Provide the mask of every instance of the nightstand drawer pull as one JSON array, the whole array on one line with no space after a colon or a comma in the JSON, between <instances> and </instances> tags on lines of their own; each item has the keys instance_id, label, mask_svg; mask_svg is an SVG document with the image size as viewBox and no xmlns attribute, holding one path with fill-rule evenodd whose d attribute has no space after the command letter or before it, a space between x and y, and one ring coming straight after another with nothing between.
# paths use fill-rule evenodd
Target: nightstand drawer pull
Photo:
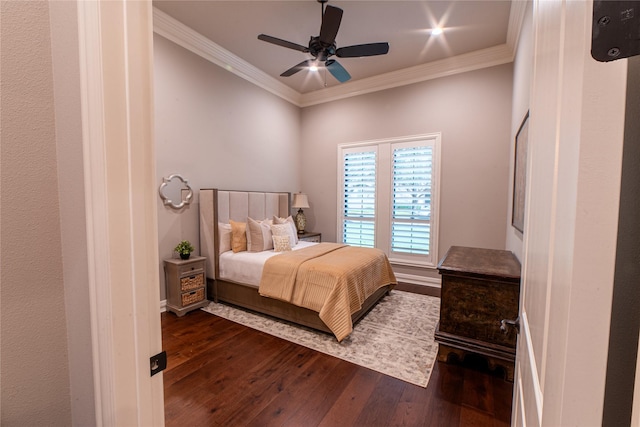
<instances>
[{"instance_id":1,"label":"nightstand drawer pull","mask_svg":"<svg viewBox=\"0 0 640 427\"><path fill-rule=\"evenodd\" d=\"M199 302L203 300L204 300L204 288L201 288L193 292L182 294L182 306L184 307L191 304Z\"/></svg>"},{"instance_id":2,"label":"nightstand drawer pull","mask_svg":"<svg viewBox=\"0 0 640 427\"><path fill-rule=\"evenodd\" d=\"M178 274L179 276L192 275L203 271L203 267L201 263L196 263L198 264L192 265L182 266L178 268Z\"/></svg>"},{"instance_id":3,"label":"nightstand drawer pull","mask_svg":"<svg viewBox=\"0 0 640 427\"><path fill-rule=\"evenodd\" d=\"M187 291L195 289L200 287L204 287L204 273L199 274L187 277L180 278L181 287L181 291Z\"/></svg>"}]
</instances>

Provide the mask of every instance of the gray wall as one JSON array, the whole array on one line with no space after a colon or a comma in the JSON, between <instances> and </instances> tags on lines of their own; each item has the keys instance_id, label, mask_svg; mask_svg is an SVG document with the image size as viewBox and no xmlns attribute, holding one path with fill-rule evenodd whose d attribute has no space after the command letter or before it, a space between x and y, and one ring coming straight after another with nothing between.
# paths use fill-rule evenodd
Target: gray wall
<instances>
[{"instance_id":1,"label":"gray wall","mask_svg":"<svg viewBox=\"0 0 640 427\"><path fill-rule=\"evenodd\" d=\"M194 190L207 187L307 192L311 206L306 212L308 223L307 229L321 232L325 241L335 241L337 202L337 145L342 143L436 132L442 132L441 192L439 258L451 245L461 245L505 249L510 180L512 96L512 63L300 109L155 34L154 39L156 143L158 186L164 177L174 173L183 173ZM180 239L198 242L198 202L179 211L164 207L158 197L160 259L175 256L171 250ZM399 272L436 277L438 272L399 267ZM164 276L160 293L165 299Z\"/></svg>"},{"instance_id":2,"label":"gray wall","mask_svg":"<svg viewBox=\"0 0 640 427\"><path fill-rule=\"evenodd\" d=\"M512 64L507 64L305 108L302 112L302 189L308 194L311 207L307 213L308 229L323 232L323 240L332 241L336 238L337 216L337 144L436 132L442 132L441 167L441 187L439 259L451 245L457 245L504 249L509 180L510 131L512 80ZM415 272L411 273L434 276L433 272Z\"/></svg>"},{"instance_id":3,"label":"gray wall","mask_svg":"<svg viewBox=\"0 0 640 427\"><path fill-rule=\"evenodd\" d=\"M300 109L169 41L158 35L154 35L154 58L156 166L158 187L162 182L162 178L177 172L187 178L196 195L195 203L179 211L164 206L158 196L159 260L174 257L173 248L182 239L191 240L199 254L199 230L197 189L206 188L296 192L300 187ZM165 299L164 273L160 265L161 298Z\"/></svg>"}]
</instances>

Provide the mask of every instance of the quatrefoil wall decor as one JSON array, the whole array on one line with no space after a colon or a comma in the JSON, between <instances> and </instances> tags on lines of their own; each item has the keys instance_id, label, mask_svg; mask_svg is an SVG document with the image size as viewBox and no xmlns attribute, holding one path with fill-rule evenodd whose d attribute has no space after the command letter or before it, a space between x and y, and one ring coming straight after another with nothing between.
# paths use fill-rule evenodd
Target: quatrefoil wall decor
<instances>
[{"instance_id":1,"label":"quatrefoil wall decor","mask_svg":"<svg viewBox=\"0 0 640 427\"><path fill-rule=\"evenodd\" d=\"M163 181L159 188L159 195L165 205L175 209L180 209L190 204L193 197L193 191L189 185L187 180L178 174L173 174L168 177L163 177ZM174 200L180 199L179 203L174 202ZM176 187L176 183L181 183L179 187ZM174 192L176 197L170 195Z\"/></svg>"}]
</instances>

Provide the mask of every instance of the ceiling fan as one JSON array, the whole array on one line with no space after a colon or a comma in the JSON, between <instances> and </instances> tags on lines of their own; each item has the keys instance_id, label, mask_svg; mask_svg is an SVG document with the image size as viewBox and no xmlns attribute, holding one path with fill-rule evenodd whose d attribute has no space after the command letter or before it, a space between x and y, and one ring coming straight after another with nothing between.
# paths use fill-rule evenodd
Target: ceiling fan
<instances>
[{"instance_id":1,"label":"ceiling fan","mask_svg":"<svg viewBox=\"0 0 640 427\"><path fill-rule=\"evenodd\" d=\"M345 68L334 59L329 59L334 55L339 58L363 57L387 54L389 50L388 42L361 44L337 48L335 41L340 25L343 13L342 9L325 4L329 0L316 0L321 3L322 13L322 20L319 36L311 36L307 47L301 45L264 34L259 35L257 39L287 48L311 54L314 59L307 59L283 72L280 76L288 77L306 68L319 65L324 61L325 68L341 83L348 81L351 77Z\"/></svg>"}]
</instances>

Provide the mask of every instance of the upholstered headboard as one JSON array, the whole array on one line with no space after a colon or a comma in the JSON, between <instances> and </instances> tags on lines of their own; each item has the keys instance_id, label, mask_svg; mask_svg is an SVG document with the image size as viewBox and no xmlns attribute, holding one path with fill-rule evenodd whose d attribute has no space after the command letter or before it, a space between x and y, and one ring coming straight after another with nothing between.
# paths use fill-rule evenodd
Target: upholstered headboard
<instances>
[{"instance_id":1,"label":"upholstered headboard","mask_svg":"<svg viewBox=\"0 0 640 427\"><path fill-rule=\"evenodd\" d=\"M259 219L271 218L273 216L286 217L290 215L290 192L266 192L232 191L213 189L200 189L199 196L200 222L200 251L202 256L207 257L207 277L213 279L217 278L218 254L218 222L227 223L231 220L242 222L246 222L248 217Z\"/></svg>"}]
</instances>

